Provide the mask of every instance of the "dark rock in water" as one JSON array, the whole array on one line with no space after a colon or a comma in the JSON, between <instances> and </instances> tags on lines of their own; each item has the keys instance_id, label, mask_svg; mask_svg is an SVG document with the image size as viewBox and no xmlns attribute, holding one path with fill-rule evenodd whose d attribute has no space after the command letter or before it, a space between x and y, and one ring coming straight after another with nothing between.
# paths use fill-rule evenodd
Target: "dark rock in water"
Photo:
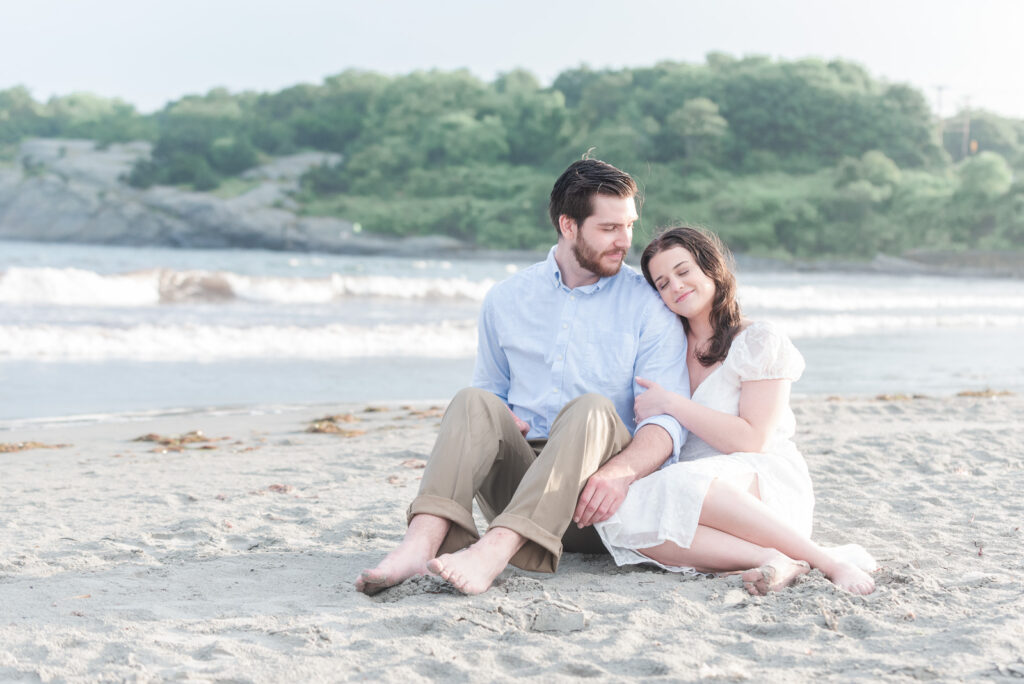
<instances>
[{"instance_id":1,"label":"dark rock in water","mask_svg":"<svg viewBox=\"0 0 1024 684\"><path fill-rule=\"evenodd\" d=\"M395 239L361 234L355 224L338 218L299 216L291 194L298 189L299 176L313 165L340 161L340 155L325 153L306 153L276 159L268 164L246 172L245 179L259 184L241 195L227 199L208 194L161 186L141 190L121 182L137 159L149 156L149 143L116 144L100 150L89 140L34 139L21 143L18 167L0 168L0 239L127 245L151 245L203 248L253 248L359 254L449 255L468 250L465 244L447 237Z\"/></svg>"},{"instance_id":2,"label":"dark rock in water","mask_svg":"<svg viewBox=\"0 0 1024 684\"><path fill-rule=\"evenodd\" d=\"M221 274L201 272L177 271L169 269L162 269L159 273L159 290L161 303L220 301L226 301L234 298L235 294L228 280Z\"/></svg>"}]
</instances>

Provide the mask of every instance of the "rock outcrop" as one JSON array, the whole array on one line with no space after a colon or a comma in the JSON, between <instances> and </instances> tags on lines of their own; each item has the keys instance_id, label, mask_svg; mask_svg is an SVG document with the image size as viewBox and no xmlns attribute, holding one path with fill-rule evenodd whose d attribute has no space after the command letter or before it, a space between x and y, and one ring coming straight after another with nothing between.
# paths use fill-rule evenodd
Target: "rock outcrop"
<instances>
[{"instance_id":1,"label":"rock outcrop","mask_svg":"<svg viewBox=\"0 0 1024 684\"><path fill-rule=\"evenodd\" d=\"M0 166L0 239L128 245L156 245L203 248L248 248L364 254L382 253L403 254L451 253L466 250L464 243L444 237L393 239L361 234L358 225L338 218L301 216L293 199L301 174L315 164L336 163L341 157L328 153L305 153L279 158L245 173L243 179L259 183L247 192L227 199L208 193L193 192L162 186L141 190L121 182L137 159L149 156L149 143L114 144L100 150L90 140L34 139L21 143L17 165Z\"/></svg>"}]
</instances>

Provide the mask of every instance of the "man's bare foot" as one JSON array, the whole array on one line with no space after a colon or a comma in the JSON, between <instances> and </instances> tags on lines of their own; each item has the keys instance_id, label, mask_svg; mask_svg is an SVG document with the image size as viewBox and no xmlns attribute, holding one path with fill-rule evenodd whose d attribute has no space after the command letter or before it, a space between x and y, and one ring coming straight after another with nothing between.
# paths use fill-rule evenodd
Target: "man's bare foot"
<instances>
[{"instance_id":1,"label":"man's bare foot","mask_svg":"<svg viewBox=\"0 0 1024 684\"><path fill-rule=\"evenodd\" d=\"M354 584L357 590L368 595L374 595L413 576L427 574L427 561L434 557L451 524L448 520L433 515L421 514L412 519L403 541L382 560L375 568L362 571Z\"/></svg>"},{"instance_id":2,"label":"man's bare foot","mask_svg":"<svg viewBox=\"0 0 1024 684\"><path fill-rule=\"evenodd\" d=\"M837 561L834 566L827 569L821 568L826 577L839 588L854 594L864 595L872 593L875 589L875 584L870 575L851 563Z\"/></svg>"},{"instance_id":3,"label":"man's bare foot","mask_svg":"<svg viewBox=\"0 0 1024 684\"><path fill-rule=\"evenodd\" d=\"M796 578L810 571L810 567L807 562L794 560L779 552L775 552L768 560L759 567L745 571L741 576L745 588L751 595L765 595L771 592L776 592L792 584Z\"/></svg>"},{"instance_id":4,"label":"man's bare foot","mask_svg":"<svg viewBox=\"0 0 1024 684\"><path fill-rule=\"evenodd\" d=\"M355 587L358 591L372 596L387 588L399 584L410 577L427 574L427 561L432 554L422 554L410 549L403 543L386 556L377 567L362 571L356 580Z\"/></svg>"},{"instance_id":5,"label":"man's bare foot","mask_svg":"<svg viewBox=\"0 0 1024 684\"><path fill-rule=\"evenodd\" d=\"M473 595L485 592L507 565L510 559L525 541L520 535L506 528L497 527L490 530L478 541L469 547L453 554L445 554L428 562L427 567L431 572L438 575L464 594Z\"/></svg>"}]
</instances>

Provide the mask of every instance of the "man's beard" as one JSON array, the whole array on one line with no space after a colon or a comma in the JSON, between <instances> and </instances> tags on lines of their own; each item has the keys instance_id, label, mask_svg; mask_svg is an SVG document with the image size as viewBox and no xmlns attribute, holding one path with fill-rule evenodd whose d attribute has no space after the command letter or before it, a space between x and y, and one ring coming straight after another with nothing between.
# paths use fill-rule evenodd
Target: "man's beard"
<instances>
[{"instance_id":1,"label":"man's beard","mask_svg":"<svg viewBox=\"0 0 1024 684\"><path fill-rule=\"evenodd\" d=\"M573 253L579 265L584 269L600 277L608 277L616 275L619 271L623 262L625 255L613 266L609 266L602 264L601 257L616 250L609 250L601 255L580 235L572 247Z\"/></svg>"}]
</instances>

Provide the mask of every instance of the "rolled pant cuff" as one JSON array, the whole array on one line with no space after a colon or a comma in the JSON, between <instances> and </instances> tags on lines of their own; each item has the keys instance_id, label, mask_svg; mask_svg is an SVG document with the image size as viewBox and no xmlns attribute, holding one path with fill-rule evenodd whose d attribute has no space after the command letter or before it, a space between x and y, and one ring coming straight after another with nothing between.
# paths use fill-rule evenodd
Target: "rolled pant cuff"
<instances>
[{"instance_id":1,"label":"rolled pant cuff","mask_svg":"<svg viewBox=\"0 0 1024 684\"><path fill-rule=\"evenodd\" d=\"M479 540L479 532L473 519L472 514L453 500L432 495L418 495L407 508L407 523L417 514L429 514L444 518L463 529L475 538Z\"/></svg>"},{"instance_id":2,"label":"rolled pant cuff","mask_svg":"<svg viewBox=\"0 0 1024 684\"><path fill-rule=\"evenodd\" d=\"M510 529L524 537L527 541L523 548L513 556L511 563L525 570L552 573L556 571L563 548L561 538L545 530L530 519L513 514L502 513L492 520L488 529L496 527L502 527ZM531 543L536 546L531 549Z\"/></svg>"}]
</instances>

